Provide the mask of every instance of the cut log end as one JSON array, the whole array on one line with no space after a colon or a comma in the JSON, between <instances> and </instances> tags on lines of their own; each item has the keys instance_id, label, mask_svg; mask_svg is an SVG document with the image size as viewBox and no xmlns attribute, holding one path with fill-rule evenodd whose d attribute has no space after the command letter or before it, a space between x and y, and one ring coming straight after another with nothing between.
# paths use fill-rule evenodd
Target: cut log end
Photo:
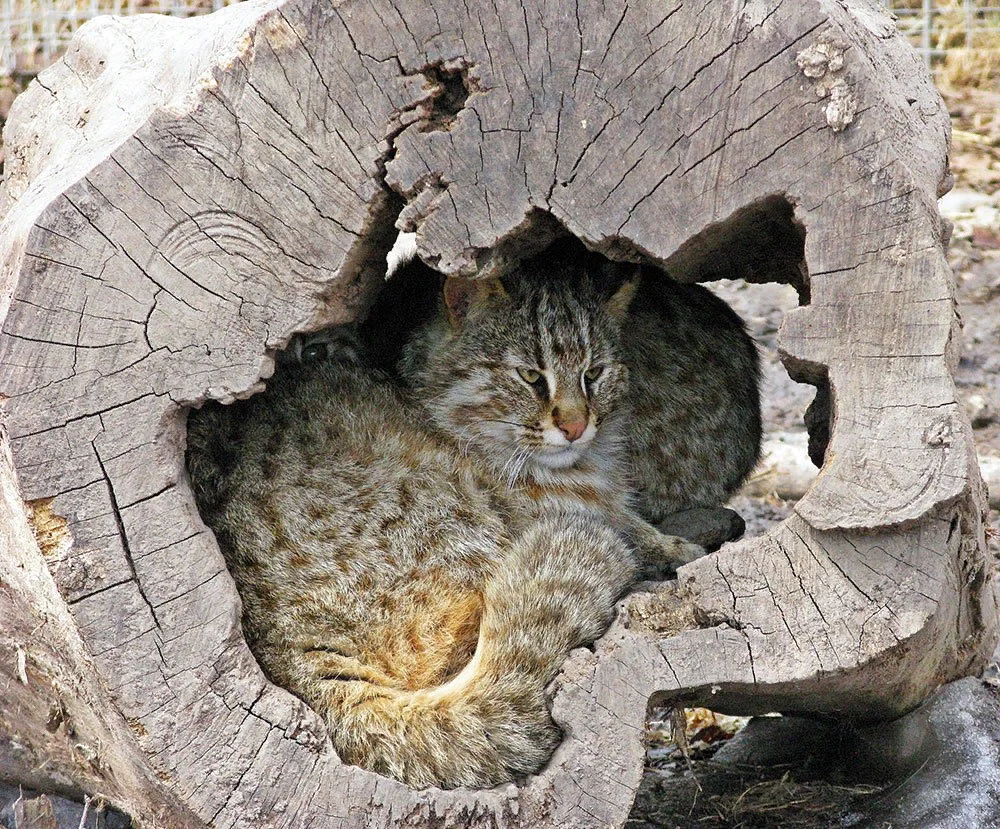
<instances>
[{"instance_id":1,"label":"cut log end","mask_svg":"<svg viewBox=\"0 0 1000 829\"><path fill-rule=\"evenodd\" d=\"M48 652L76 637L74 695L116 747L114 775L96 777L62 754L52 762L79 787L93 791L114 777L109 796L152 825L275 825L622 826L642 773L642 726L650 698L700 700L735 711L794 710L839 712L860 719L898 714L945 680L975 669L997 639L994 579L982 532L985 496L952 380L957 325L934 196L945 173L947 117L923 67L883 15L821 0L773 9L630 2L616 10L559 4L529 9L499 2L446 5L276 0L244 4L182 25L148 17L110 22L22 97L7 128L12 174L5 183L0 388L21 496L33 506L38 542L25 531L9 541L39 577L18 582L18 621L40 596L62 616ZM216 544L197 514L183 466L185 412L193 405L251 395L294 333L363 317L374 300L397 229L413 232L419 257L442 272L488 275L566 233L613 259L647 262L686 282L732 277L792 283L803 304L786 316L779 342L787 370L820 389L808 422L813 455L824 467L790 518L764 537L742 541L682 568L677 583L632 596L596 649L574 652L553 688L553 716L567 735L546 769L526 782L486 791L416 791L339 762L315 713L264 678L240 634L238 597ZM2 721L11 735L45 745L40 731Z\"/></svg>"}]
</instances>

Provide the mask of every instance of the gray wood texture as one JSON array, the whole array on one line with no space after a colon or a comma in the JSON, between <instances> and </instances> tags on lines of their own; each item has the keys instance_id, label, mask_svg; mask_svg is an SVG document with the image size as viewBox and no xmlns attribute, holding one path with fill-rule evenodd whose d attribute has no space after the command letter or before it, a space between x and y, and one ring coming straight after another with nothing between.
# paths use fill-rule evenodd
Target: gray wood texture
<instances>
[{"instance_id":1,"label":"gray wood texture","mask_svg":"<svg viewBox=\"0 0 1000 829\"><path fill-rule=\"evenodd\" d=\"M368 0L251 0L202 19L102 19L83 27L68 54L17 101L7 126L8 176L1 196L0 391L7 399L9 443L23 500L64 519L71 539L43 555L24 534L6 540L37 574L12 584L19 605L2 609L21 624L40 595L73 623L86 652L65 656L84 679L130 775L110 795L128 812L149 816L158 797L179 817L219 827L387 826L600 827L624 824L642 771L644 714L651 697L735 711L806 710L870 719L901 713L948 679L975 670L997 639L995 583L983 536L984 490L951 376L960 333L935 197L946 187L947 114L922 65L876 6L856 0L665 2ZM832 433L822 471L789 519L766 537L746 540L681 569L679 581L634 594L596 649L574 652L551 693L566 739L542 775L490 791L417 791L339 762L315 713L263 677L240 633L238 596L214 540L197 515L183 466L185 412L207 399L232 400L257 391L291 334L362 314L377 285L396 227L415 231L420 256L443 271L473 273L544 238L550 217L613 258L643 258L688 281L731 276L792 281L809 302L787 315L779 341L790 372L832 390ZM465 78L468 95L441 94L448 78ZM21 508L8 496L0 521Z\"/></svg>"}]
</instances>

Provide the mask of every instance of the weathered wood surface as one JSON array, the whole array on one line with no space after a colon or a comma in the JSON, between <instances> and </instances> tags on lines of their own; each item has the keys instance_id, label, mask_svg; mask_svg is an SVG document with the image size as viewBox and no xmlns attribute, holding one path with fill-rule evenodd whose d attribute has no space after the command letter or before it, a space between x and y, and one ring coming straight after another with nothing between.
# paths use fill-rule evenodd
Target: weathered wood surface
<instances>
[{"instance_id":1,"label":"weathered wood surface","mask_svg":"<svg viewBox=\"0 0 1000 829\"><path fill-rule=\"evenodd\" d=\"M201 822L163 787L145 761L129 728L116 713L63 599L59 594L33 533L17 490L9 450L5 442L0 449L0 780L79 797L85 792L97 798L94 810L102 799L110 799L146 826L197 827ZM37 523L45 525L43 549L53 556L67 540L62 522L43 518Z\"/></svg>"},{"instance_id":2,"label":"weathered wood surface","mask_svg":"<svg viewBox=\"0 0 1000 829\"><path fill-rule=\"evenodd\" d=\"M47 562L92 659L79 669L101 680L137 737L143 760L200 819L215 826L622 826L641 773L645 708L654 694L744 711L817 710L868 719L904 711L940 682L974 669L997 638L994 584L983 537L984 493L950 374L958 330L935 199L946 178L947 115L923 68L882 13L864 3L662 2L436 2L253 0L208 17L183 21L149 18L87 24L64 61L42 75L11 112L0 284L0 392L8 396L10 445L24 500L49 499L74 539ZM373 293L396 223L416 231L420 254L445 272L486 269L494 255L528 245L544 211L596 249L664 264L679 278L790 278L810 302L787 316L780 339L788 369L833 391L832 437L823 470L788 521L764 538L746 540L683 569L678 585L633 597L596 650L575 653L554 688L554 713L568 735L543 775L485 792L416 792L338 761L315 714L262 676L240 633L238 596L214 541L198 517L183 469L184 419L189 406L252 394L292 333L357 316ZM439 95L447 76L465 77L469 95ZM37 568L41 557L29 544L20 551Z\"/></svg>"}]
</instances>

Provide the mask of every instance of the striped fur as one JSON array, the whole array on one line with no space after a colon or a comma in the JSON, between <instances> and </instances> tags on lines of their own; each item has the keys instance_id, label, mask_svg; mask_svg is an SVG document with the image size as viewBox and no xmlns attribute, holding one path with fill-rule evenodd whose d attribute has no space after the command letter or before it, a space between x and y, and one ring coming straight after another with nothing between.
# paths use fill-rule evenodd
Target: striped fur
<instances>
[{"instance_id":1,"label":"striped fur","mask_svg":"<svg viewBox=\"0 0 1000 829\"><path fill-rule=\"evenodd\" d=\"M399 362L400 375L422 395L430 395L438 422L445 428L481 429L462 420L480 400L514 409L517 404L503 400L524 391L509 377L502 388L488 389L488 377L465 378L467 361L476 361L480 352L507 354L511 331L517 329L513 358L526 361L530 342L543 345L535 360L548 366L564 359L545 345L585 330L590 334L565 356L577 371L589 359L607 362L610 347L629 382L627 396L614 387L613 422L602 427L602 436L589 453L590 463L600 464L608 448L625 457L612 465L631 492L632 505L643 518L654 524L680 509L720 506L743 482L757 464L761 443L760 368L755 344L732 309L703 286L677 283L651 268L613 263L569 240L528 261L503 279L512 299L505 310L517 318L519 325L504 327L499 319L484 331L473 313L467 326L457 326L445 308L415 331ZM600 298L624 282L632 288L616 296L612 323L600 307ZM503 307L502 294L487 290L487 301ZM597 353L584 355L591 342ZM527 418L530 403L520 403Z\"/></svg>"}]
</instances>

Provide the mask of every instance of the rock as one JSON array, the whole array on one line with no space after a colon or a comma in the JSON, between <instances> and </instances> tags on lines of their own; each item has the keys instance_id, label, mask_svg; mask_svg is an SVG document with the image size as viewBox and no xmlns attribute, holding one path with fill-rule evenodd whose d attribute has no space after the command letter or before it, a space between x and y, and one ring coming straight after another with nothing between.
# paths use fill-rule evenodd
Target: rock
<instances>
[{"instance_id":1,"label":"rock","mask_svg":"<svg viewBox=\"0 0 1000 829\"><path fill-rule=\"evenodd\" d=\"M970 422L974 429L984 428L996 422L997 416L990 403L982 394L972 394L966 398L965 405L970 418Z\"/></svg>"},{"instance_id":2,"label":"rock","mask_svg":"<svg viewBox=\"0 0 1000 829\"><path fill-rule=\"evenodd\" d=\"M937 745L918 769L897 785L876 798L862 814L853 816L849 826L877 826L890 825L895 829L968 829L1000 826L1000 704L996 691L975 678L968 678L943 686L925 705L897 721L926 718L928 735Z\"/></svg>"},{"instance_id":3,"label":"rock","mask_svg":"<svg viewBox=\"0 0 1000 829\"><path fill-rule=\"evenodd\" d=\"M953 222L954 226L952 236L955 240L971 239L977 231L996 231L1000 226L1000 208L993 197L970 190L955 189L945 195L938 200L939 211L943 217Z\"/></svg>"},{"instance_id":4,"label":"rock","mask_svg":"<svg viewBox=\"0 0 1000 829\"><path fill-rule=\"evenodd\" d=\"M727 503L728 507L738 512L745 521L747 526L746 534L750 537L766 534L791 515L794 507L794 500L784 500L774 493L761 497L756 497L740 494L733 496Z\"/></svg>"},{"instance_id":5,"label":"rock","mask_svg":"<svg viewBox=\"0 0 1000 829\"><path fill-rule=\"evenodd\" d=\"M938 209L944 217L951 219L974 212L977 208L995 206L995 200L990 196L974 190L956 188L942 196L938 201Z\"/></svg>"},{"instance_id":6,"label":"rock","mask_svg":"<svg viewBox=\"0 0 1000 829\"><path fill-rule=\"evenodd\" d=\"M803 430L793 431L780 431L766 437L762 446L761 458L756 468L741 489L742 494L761 497L773 493L783 498L797 499L802 497L816 478L818 469L809 456L809 435Z\"/></svg>"}]
</instances>

